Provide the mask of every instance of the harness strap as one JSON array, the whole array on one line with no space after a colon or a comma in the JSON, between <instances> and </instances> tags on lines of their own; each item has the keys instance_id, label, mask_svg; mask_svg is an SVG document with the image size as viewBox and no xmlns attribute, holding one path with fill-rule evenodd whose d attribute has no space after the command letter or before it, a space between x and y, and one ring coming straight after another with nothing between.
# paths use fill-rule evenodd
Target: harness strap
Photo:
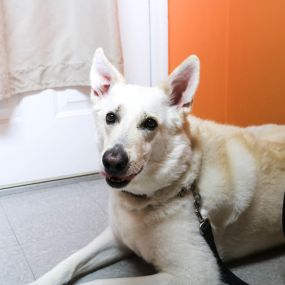
<instances>
[{"instance_id":1,"label":"harness strap","mask_svg":"<svg viewBox=\"0 0 285 285\"><path fill-rule=\"evenodd\" d=\"M204 219L202 216L200 211L201 207L201 198L200 194L196 190L196 184L195 182L188 188L182 188L183 192L185 192L185 189L190 189L193 195L194 199L194 203L195 213L200 223L200 231L213 253L217 261L219 268L222 280L225 284L234 285L250 285L245 282L238 277L231 271L228 269L220 257L217 250L212 229L209 219ZM284 192L283 209L282 218L283 230L284 238L285 236L285 194Z\"/></svg>"},{"instance_id":2,"label":"harness strap","mask_svg":"<svg viewBox=\"0 0 285 285\"><path fill-rule=\"evenodd\" d=\"M207 243L211 249L215 257L216 257L217 263L219 267L220 272L222 281L226 284L235 285L249 285L249 284L245 282L238 277L231 271L229 270L221 259L218 253L215 242L213 234L211 225L208 219L206 219L203 224L204 225L200 227L201 232Z\"/></svg>"}]
</instances>

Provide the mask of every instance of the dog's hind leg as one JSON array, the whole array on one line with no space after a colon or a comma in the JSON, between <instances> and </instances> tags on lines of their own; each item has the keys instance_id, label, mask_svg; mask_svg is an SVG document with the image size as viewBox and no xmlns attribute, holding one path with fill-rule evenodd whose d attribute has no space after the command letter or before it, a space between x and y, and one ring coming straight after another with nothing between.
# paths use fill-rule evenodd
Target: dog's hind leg
<instances>
[{"instance_id":1,"label":"dog's hind leg","mask_svg":"<svg viewBox=\"0 0 285 285\"><path fill-rule=\"evenodd\" d=\"M121 246L116 240L109 226L105 231L104 231L96 238L86 246L69 257L60 263L50 271L45 274L40 278L29 285L61 285L65 284L75 277L101 268L122 259L131 253L129 249Z\"/></svg>"}]
</instances>

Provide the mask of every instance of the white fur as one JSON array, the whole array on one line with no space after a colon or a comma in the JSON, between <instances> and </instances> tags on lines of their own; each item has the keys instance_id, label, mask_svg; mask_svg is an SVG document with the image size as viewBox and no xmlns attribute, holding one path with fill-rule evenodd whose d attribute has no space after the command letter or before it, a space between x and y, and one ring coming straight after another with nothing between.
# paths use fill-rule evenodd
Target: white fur
<instances>
[{"instance_id":1,"label":"white fur","mask_svg":"<svg viewBox=\"0 0 285 285\"><path fill-rule=\"evenodd\" d=\"M136 194L145 194L146 198L134 196L117 189L110 189L110 227L86 247L71 256L32 284L37 285L57 285L64 284L72 278L78 275L111 263L133 252L154 265L159 273L150 276L116 279L96 280L87 284L107 285L192 284L221 284L216 260L199 231L199 224L193 210L193 198L190 192L182 198L177 196L182 186L189 185L196 181L203 200L202 214L211 219L219 252L224 259L240 257L284 242L281 229L281 217L285 180L285 126L270 126L244 129L202 120L188 115L199 78L199 60L194 55L188 59L170 75L168 84L161 87L150 88L126 84L119 73L108 61L101 50L95 53L91 74L91 86L96 92L91 95L94 105L95 120L99 133L99 146L102 154L116 144L122 144L130 160L127 175L132 175L143 169L123 190ZM153 132L140 127L141 123L147 116L157 120L158 126ZM105 116L109 111L116 112L120 119L116 124L106 125ZM102 256L103 250L108 252L107 257ZM107 90L101 87L102 83L108 86Z\"/></svg>"}]
</instances>

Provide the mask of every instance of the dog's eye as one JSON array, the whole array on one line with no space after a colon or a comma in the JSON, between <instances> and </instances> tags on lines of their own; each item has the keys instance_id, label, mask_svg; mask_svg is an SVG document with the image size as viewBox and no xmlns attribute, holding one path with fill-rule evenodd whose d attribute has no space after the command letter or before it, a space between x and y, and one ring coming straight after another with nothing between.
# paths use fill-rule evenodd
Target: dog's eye
<instances>
[{"instance_id":1,"label":"dog's eye","mask_svg":"<svg viewBox=\"0 0 285 285\"><path fill-rule=\"evenodd\" d=\"M156 120L152 118L149 118L145 119L145 120L142 125L144 129L145 128L149 130L154 130L157 126L158 125Z\"/></svg>"},{"instance_id":2,"label":"dog's eye","mask_svg":"<svg viewBox=\"0 0 285 285\"><path fill-rule=\"evenodd\" d=\"M106 123L109 124L114 124L117 120L118 119L116 114L112 112L110 112L106 114Z\"/></svg>"}]
</instances>

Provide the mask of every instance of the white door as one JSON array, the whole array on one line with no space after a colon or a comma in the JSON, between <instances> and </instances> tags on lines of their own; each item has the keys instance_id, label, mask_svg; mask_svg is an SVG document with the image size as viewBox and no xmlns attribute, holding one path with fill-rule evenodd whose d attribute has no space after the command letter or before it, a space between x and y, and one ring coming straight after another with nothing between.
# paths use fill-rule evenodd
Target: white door
<instances>
[{"instance_id":1,"label":"white door","mask_svg":"<svg viewBox=\"0 0 285 285\"><path fill-rule=\"evenodd\" d=\"M37 182L98 172L99 168L99 156L96 145L96 132L89 97L89 87L50 90L20 95L0 102L0 188L4 188ZM125 64L125 75L128 82L146 85L151 85L166 77L168 68L167 59L167 0L159 0L155 1L145 0L136 1L130 0L119 0L119 6L120 26Z\"/></svg>"},{"instance_id":2,"label":"white door","mask_svg":"<svg viewBox=\"0 0 285 285\"><path fill-rule=\"evenodd\" d=\"M47 90L33 94L18 96L0 103L0 185L4 187L50 179L88 173L98 170L98 154L96 148L96 134L88 96L89 88L80 88L82 89L51 90Z\"/></svg>"}]
</instances>

